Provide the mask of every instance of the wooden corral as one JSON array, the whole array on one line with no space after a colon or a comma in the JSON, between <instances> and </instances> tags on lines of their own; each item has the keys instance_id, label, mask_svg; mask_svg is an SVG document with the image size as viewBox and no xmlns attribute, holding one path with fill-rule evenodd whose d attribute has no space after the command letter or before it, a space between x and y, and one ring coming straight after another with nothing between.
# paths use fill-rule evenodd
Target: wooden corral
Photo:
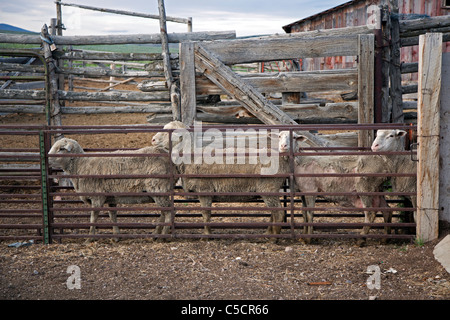
<instances>
[{"instance_id":1,"label":"wooden corral","mask_svg":"<svg viewBox=\"0 0 450 320\"><path fill-rule=\"evenodd\" d=\"M414 87L401 86L401 72L416 72L425 66L419 63L399 64L395 53L400 42L391 41L396 37L390 26L392 22L390 8L380 7L378 23L366 25L246 39L235 39L235 32L190 32L182 34L168 34L165 30L164 11L160 11L162 34L146 35L69 37L49 34L45 25L40 35L0 35L0 43L25 43L42 45L42 49L30 53L43 61L42 67L3 60L0 71L8 74L2 77L5 82L0 92L3 113L47 113L47 123L54 126L64 125L60 115L73 114L147 113L148 123L161 125L175 119L190 125L198 121L231 125L242 124L290 125L305 124L352 124L369 125L379 122L405 122L404 109L417 109L417 105L402 100L402 93L417 91L425 81ZM315 134L311 126L303 132L316 146L325 147L342 146L367 149L371 144L376 126L341 134ZM357 64L338 70L319 70L303 71L290 67L276 72L262 72L261 64L286 61L296 65L295 61L310 58L331 59L338 57L357 57ZM398 20L400 32L410 32L400 43L419 44L419 36L437 25L442 34L437 42L449 41L448 18L436 17L416 20ZM438 207L434 198L430 199L427 191L422 190L423 199L419 203L419 221L432 221L432 224L418 223L418 231L425 241L435 238ZM72 47L91 43L100 44L162 44L162 53L122 53L81 50ZM427 158L427 143L419 141L419 166L439 168L435 157ZM331 101L310 98L331 90L343 96L354 95L353 101ZM418 107L431 104L436 108L436 96L419 95ZM26 51L2 50L2 56L28 56ZM41 90L22 84L44 79L46 84ZM428 179L421 187L436 189L436 180ZM419 133L420 139L436 138L437 132ZM179 53L170 53L168 43L179 43ZM246 72L248 64L260 64L257 72ZM437 123L419 118L419 125ZM103 83L103 88L93 87L92 83ZM9 88L12 79L19 87ZM299 93L306 93L306 98Z\"/></svg>"}]
</instances>

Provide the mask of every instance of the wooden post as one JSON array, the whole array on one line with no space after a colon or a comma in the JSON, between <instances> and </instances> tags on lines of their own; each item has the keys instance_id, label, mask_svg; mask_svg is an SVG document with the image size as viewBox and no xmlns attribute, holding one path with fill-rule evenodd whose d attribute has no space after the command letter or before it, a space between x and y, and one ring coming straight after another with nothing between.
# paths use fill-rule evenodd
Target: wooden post
<instances>
[{"instance_id":1,"label":"wooden post","mask_svg":"<svg viewBox=\"0 0 450 320\"><path fill-rule=\"evenodd\" d=\"M440 96L441 82L442 48L442 33L428 33L419 37L418 106L418 156L419 162L417 176L417 214L416 221L417 225L416 236L422 241L427 242L436 239L438 235L439 207L439 166L440 120L440 105L439 100Z\"/></svg>"},{"instance_id":2,"label":"wooden post","mask_svg":"<svg viewBox=\"0 0 450 320\"><path fill-rule=\"evenodd\" d=\"M194 51L194 42L184 42L179 45L180 73L181 107L180 105L181 113L181 118L182 122L189 126L193 124L196 116L196 83L195 74Z\"/></svg>"},{"instance_id":3,"label":"wooden post","mask_svg":"<svg viewBox=\"0 0 450 320\"><path fill-rule=\"evenodd\" d=\"M358 46L359 50L358 59L358 100L359 104L358 111L358 124L370 124L374 123L374 34L371 35L358 35ZM358 147L370 147L374 138L373 131L365 130L360 130L358 134Z\"/></svg>"},{"instance_id":4,"label":"wooden post","mask_svg":"<svg viewBox=\"0 0 450 320\"><path fill-rule=\"evenodd\" d=\"M51 46L47 41L42 40L42 44L43 48L44 56L47 66L48 74L48 80L50 99L50 124L59 126L61 123L61 113L59 100L58 89L58 77L56 73L56 61L53 59ZM50 39L48 28L45 23L41 30L41 34L42 38L46 39Z\"/></svg>"},{"instance_id":5,"label":"wooden post","mask_svg":"<svg viewBox=\"0 0 450 320\"><path fill-rule=\"evenodd\" d=\"M172 87L177 85L173 82L172 70L170 60L170 54L168 44L165 9L163 0L158 0L159 16L161 36L162 55L163 59L164 68L164 72L168 88L171 93L171 100L173 111L173 120L181 120L180 109L179 101L181 100L178 93L180 91L176 88Z\"/></svg>"},{"instance_id":6,"label":"wooden post","mask_svg":"<svg viewBox=\"0 0 450 320\"><path fill-rule=\"evenodd\" d=\"M381 63L381 72L382 76L381 93L381 123L389 123L391 119L392 107L389 90L390 78L390 38L391 28L390 23L391 19L389 10L387 6L382 6L381 10L382 18L382 37L381 41L382 43L381 56L382 54Z\"/></svg>"},{"instance_id":7,"label":"wooden post","mask_svg":"<svg viewBox=\"0 0 450 320\"><path fill-rule=\"evenodd\" d=\"M187 28L188 30L186 31L191 32L192 32L193 28L192 17L188 17L187 20L188 20L187 23Z\"/></svg>"},{"instance_id":8,"label":"wooden post","mask_svg":"<svg viewBox=\"0 0 450 320\"><path fill-rule=\"evenodd\" d=\"M391 43L390 54L391 58L389 71L390 75L390 85L391 87L390 94L392 101L392 123L404 123L403 107L402 92L402 87L401 64L400 66L401 60L400 31L398 13L398 0L390 0L392 13L396 14L398 15L391 15Z\"/></svg>"},{"instance_id":9,"label":"wooden post","mask_svg":"<svg viewBox=\"0 0 450 320\"><path fill-rule=\"evenodd\" d=\"M56 4L57 22L56 26L57 32L56 34L59 36L62 36L63 25L62 20L62 13L61 0L56 0L55 2Z\"/></svg>"}]
</instances>

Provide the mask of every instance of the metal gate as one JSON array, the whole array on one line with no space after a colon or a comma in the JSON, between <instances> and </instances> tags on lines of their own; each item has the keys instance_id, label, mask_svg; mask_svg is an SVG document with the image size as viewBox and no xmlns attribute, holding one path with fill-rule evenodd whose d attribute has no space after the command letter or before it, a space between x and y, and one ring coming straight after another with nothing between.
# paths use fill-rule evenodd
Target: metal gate
<instances>
[{"instance_id":1,"label":"metal gate","mask_svg":"<svg viewBox=\"0 0 450 320\"><path fill-rule=\"evenodd\" d=\"M91 208L78 199L81 194L75 193L72 186L61 184L61 180L78 177L65 175L49 166L49 152L53 135L61 134L67 137L92 135L103 136L108 140L108 135L138 133L150 136L159 131L173 132L154 126L66 126L56 127L36 125L15 127L0 126L1 139L9 145L2 143L0 150L0 240L33 240L45 243L59 242L82 238L229 238L237 239L278 238L296 239L305 238L376 238L415 239L415 223L403 219L408 213L412 213L415 209L404 204L403 195L414 196L414 192L405 193L391 192L388 188L366 195L382 195L388 200L389 208L377 208L378 212L388 211L393 212L394 222L387 224L379 221L380 213L374 223L364 223L364 215L361 208L344 207L319 199L326 193L316 193L319 197L314 212L315 222L305 223L302 212L312 209L303 206L301 197L312 193L299 192L294 188L289 188L297 175L292 168L288 173L278 175L286 179L283 188L271 195L279 197L281 208L267 208L261 200L261 194L251 193L240 190L224 194L198 194L183 190L176 182L182 177L172 164L170 174L153 176L143 172L137 176L123 175L93 176L98 178L117 179L151 177L168 178L172 184L171 191L159 195L170 197L171 206L160 208L154 202L135 205L120 205L116 206L118 223L110 223L107 212L109 207L98 208L101 212L99 222L89 223ZM289 126L285 125L229 126L203 126L202 133L212 129L225 134L227 130L255 131L310 130L342 132L391 128L405 129L413 133L416 128L400 124L370 125L303 125ZM345 155L371 155L375 157L385 153L375 153L367 149L354 147L345 147L338 149L310 148L301 152L290 151L288 156L291 162L296 156L324 155L331 156ZM197 195L210 195L247 196L246 200L215 201L210 208L199 207ZM85 147L86 154L72 156L77 157L93 156L97 157L112 156L105 153L116 149L96 149ZM272 210L284 211L285 222L270 222L270 214ZM148 196L144 193L112 193L95 193L90 195L123 196ZM171 213L170 223L158 222L161 209ZM340 190L326 195L356 196L355 190ZM204 222L200 210L212 209L211 222ZM169 234L153 234L155 227L169 225ZM243 175L205 175L204 179L243 177ZM266 234L268 226L281 226L281 234ZM32 140L36 148L21 147L20 141ZM409 176L391 172L372 174L376 176ZM358 173L335 173L324 176L358 176ZM314 226L314 234L302 233L305 226ZM88 229L95 224L98 230L97 234L89 236ZM366 235L361 235L361 229L365 226L371 226L371 231ZM384 234L382 230L387 225L394 231L390 234ZM120 234L113 234L111 230L114 225L120 228ZM211 227L212 234L203 234L205 225ZM393 153L393 155L406 155L411 151ZM132 155L133 147L127 150L127 156ZM86 175L77 178L90 178Z\"/></svg>"}]
</instances>

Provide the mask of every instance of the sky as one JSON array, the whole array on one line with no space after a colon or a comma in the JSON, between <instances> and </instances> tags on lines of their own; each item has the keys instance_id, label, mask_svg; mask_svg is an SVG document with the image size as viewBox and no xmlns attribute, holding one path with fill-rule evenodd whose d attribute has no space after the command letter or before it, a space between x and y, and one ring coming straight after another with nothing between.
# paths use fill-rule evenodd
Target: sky
<instances>
[{"instance_id":1,"label":"sky","mask_svg":"<svg viewBox=\"0 0 450 320\"><path fill-rule=\"evenodd\" d=\"M237 36L243 36L267 34L284 33L283 26L336 6L348 1L345 0L278 0L274 1L240 0L164 0L167 16L183 18L192 17L193 21L193 31L235 31ZM159 33L159 24L158 20L112 14L71 7L63 5L62 10L63 22L66 28L62 35L93 35ZM56 6L53 0L0 0L0 23L4 23L32 31L39 32L44 23L50 25L50 19L56 17ZM62 2L81 4L98 7L130 11L151 14L159 14L157 0L63 0ZM188 27L184 24L167 22L167 29L168 33L177 32L186 32Z\"/></svg>"}]
</instances>

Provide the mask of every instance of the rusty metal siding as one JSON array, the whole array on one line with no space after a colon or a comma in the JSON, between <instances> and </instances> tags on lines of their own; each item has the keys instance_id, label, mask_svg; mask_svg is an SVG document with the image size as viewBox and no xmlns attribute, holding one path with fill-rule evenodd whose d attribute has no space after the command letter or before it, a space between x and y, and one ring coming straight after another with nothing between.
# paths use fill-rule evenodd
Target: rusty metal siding
<instances>
[{"instance_id":1,"label":"rusty metal siding","mask_svg":"<svg viewBox=\"0 0 450 320\"><path fill-rule=\"evenodd\" d=\"M323 29L339 28L344 27L365 25L368 19L367 8L371 5L379 5L387 2L384 0L354 0L304 19L295 22L283 27L286 32L291 33L309 31ZM430 16L448 15L450 12L450 7L444 7L444 0L399 0L399 12L406 14L424 14ZM329 58L311 58L303 59L303 70L308 71L321 69L336 69L347 68L356 66L355 57L333 57ZM401 48L401 62L418 62L418 46ZM445 52L450 52L450 44L446 43L444 47Z\"/></svg>"}]
</instances>

